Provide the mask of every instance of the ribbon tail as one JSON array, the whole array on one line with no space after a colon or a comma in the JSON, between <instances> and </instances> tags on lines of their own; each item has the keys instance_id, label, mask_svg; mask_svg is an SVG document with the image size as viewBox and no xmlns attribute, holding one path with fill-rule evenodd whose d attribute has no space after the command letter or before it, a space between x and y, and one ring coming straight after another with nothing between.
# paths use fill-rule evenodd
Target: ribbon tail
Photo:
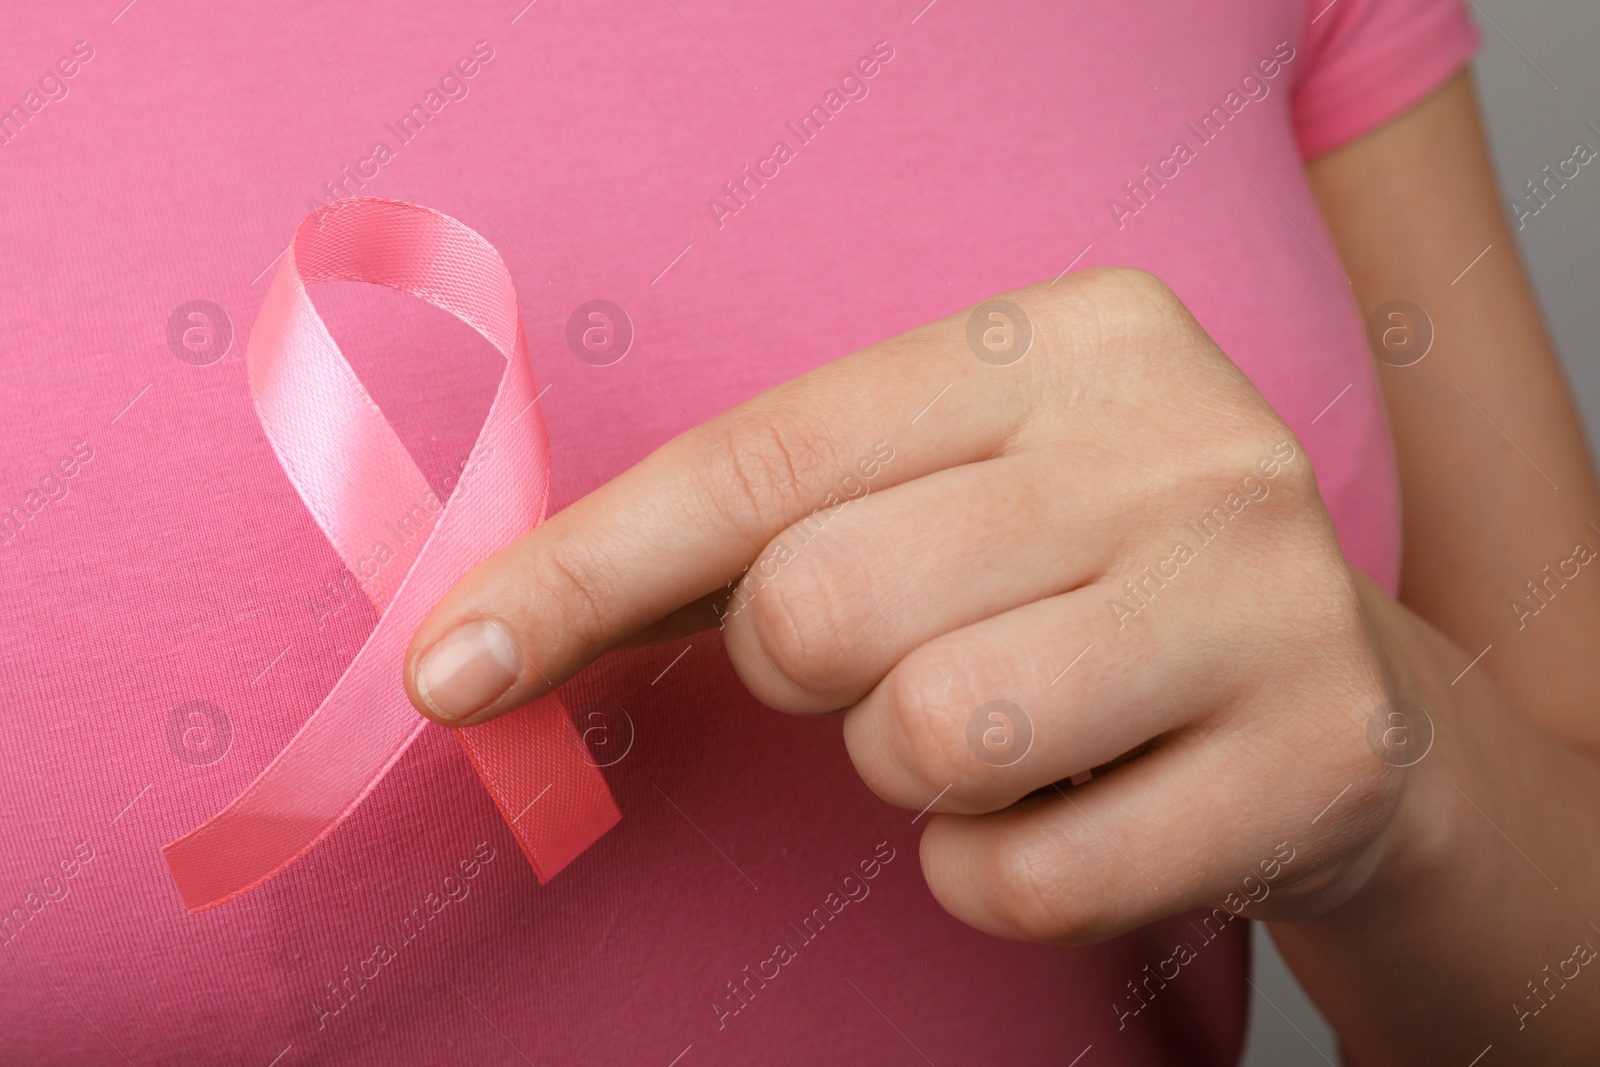
<instances>
[{"instance_id":1,"label":"ribbon tail","mask_svg":"<svg viewBox=\"0 0 1600 1067\"><path fill-rule=\"evenodd\" d=\"M487 723L455 731L462 745L541 883L545 884L621 819L621 814L603 776L558 697L554 693ZM528 745L525 739L530 733L542 737L544 744Z\"/></svg>"},{"instance_id":2,"label":"ribbon tail","mask_svg":"<svg viewBox=\"0 0 1600 1067\"><path fill-rule=\"evenodd\" d=\"M188 913L194 914L229 902L258 887L297 862L343 822L382 779L427 724L423 722L396 741L387 761L368 775L365 785L350 792L343 808L320 809L339 790L309 788L291 772L283 776L273 775L283 762L280 756L250 787L213 818L162 847L162 854Z\"/></svg>"}]
</instances>

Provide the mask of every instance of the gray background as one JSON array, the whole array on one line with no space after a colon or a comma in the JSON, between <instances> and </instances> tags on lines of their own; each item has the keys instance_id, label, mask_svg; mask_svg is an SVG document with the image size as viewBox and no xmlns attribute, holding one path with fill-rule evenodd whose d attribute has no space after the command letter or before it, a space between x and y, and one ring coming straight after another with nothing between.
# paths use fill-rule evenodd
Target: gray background
<instances>
[{"instance_id":1,"label":"gray background","mask_svg":"<svg viewBox=\"0 0 1600 1067\"><path fill-rule=\"evenodd\" d=\"M1485 42L1474 65L1502 190L1519 190L1545 166L1567 158L1578 139L1600 151L1600 139L1585 123L1600 125L1600 65L1594 54L1600 43L1600 5L1591 0L1477 0L1473 6ZM1590 432L1591 453L1600 419L1600 364L1594 359L1590 339L1600 333L1600 300L1596 300L1600 267L1600 163L1588 165L1516 234ZM1320 1067L1340 1062L1330 1030L1294 982L1261 926L1255 927L1255 985L1245 1067Z\"/></svg>"}]
</instances>

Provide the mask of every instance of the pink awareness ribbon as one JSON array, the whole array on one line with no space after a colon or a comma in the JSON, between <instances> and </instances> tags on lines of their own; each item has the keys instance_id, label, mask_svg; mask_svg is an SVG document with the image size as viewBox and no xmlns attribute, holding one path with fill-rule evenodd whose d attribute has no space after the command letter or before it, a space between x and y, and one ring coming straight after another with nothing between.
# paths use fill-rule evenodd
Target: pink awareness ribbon
<instances>
[{"instance_id":1,"label":"pink awareness ribbon","mask_svg":"<svg viewBox=\"0 0 1600 1067\"><path fill-rule=\"evenodd\" d=\"M251 785L213 818L162 848L174 881L190 913L231 901L285 870L348 817L429 723L412 708L402 687L402 661L411 636L428 612L471 567L544 519L548 502L551 461L513 284L503 260L484 238L453 218L409 202L363 197L327 204L301 221L252 328L246 354L249 387L263 430L301 499L378 610L380 619L359 653L311 717ZM455 490L443 505L344 358L306 294L306 284L331 280L367 281L411 293L453 314L485 336L508 361L491 408ZM611 793L558 698L553 693L488 723L454 731L543 885L621 819ZM404 545L392 545L385 524L417 531Z\"/></svg>"}]
</instances>

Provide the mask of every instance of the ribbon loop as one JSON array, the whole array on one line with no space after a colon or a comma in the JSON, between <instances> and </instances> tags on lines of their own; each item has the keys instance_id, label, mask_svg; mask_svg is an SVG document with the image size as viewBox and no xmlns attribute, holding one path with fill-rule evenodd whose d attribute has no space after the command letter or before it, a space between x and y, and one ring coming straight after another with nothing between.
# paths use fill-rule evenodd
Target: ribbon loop
<instances>
[{"instance_id":1,"label":"ribbon loop","mask_svg":"<svg viewBox=\"0 0 1600 1067\"><path fill-rule=\"evenodd\" d=\"M400 683L404 649L428 610L469 568L545 518L551 461L512 282L502 259L480 235L448 216L414 204L378 198L354 198L323 207L301 222L251 332L246 357L251 393L265 434L304 503L382 615L363 648L304 726L249 787L214 817L162 849L184 903L192 913L234 899L286 869L347 818L427 724L411 707ZM481 332L508 360L494 402L454 493L442 504L341 354L306 293L306 283L330 280L364 281L409 292L448 311ZM554 693L486 724L454 731L542 884L620 819L614 799ZM390 546L385 531L398 521L415 535Z\"/></svg>"}]
</instances>

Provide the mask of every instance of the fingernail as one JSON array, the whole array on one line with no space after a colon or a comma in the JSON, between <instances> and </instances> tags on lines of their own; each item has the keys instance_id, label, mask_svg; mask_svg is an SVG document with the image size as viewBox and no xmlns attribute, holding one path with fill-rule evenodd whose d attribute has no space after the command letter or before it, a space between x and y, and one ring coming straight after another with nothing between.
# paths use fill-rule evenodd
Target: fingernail
<instances>
[{"instance_id":1,"label":"fingernail","mask_svg":"<svg viewBox=\"0 0 1600 1067\"><path fill-rule=\"evenodd\" d=\"M490 704L507 690L517 678L520 656L510 633L498 623L484 619L463 624L440 640L423 656L416 674L417 692L439 718L452 721L467 718Z\"/></svg>"}]
</instances>

